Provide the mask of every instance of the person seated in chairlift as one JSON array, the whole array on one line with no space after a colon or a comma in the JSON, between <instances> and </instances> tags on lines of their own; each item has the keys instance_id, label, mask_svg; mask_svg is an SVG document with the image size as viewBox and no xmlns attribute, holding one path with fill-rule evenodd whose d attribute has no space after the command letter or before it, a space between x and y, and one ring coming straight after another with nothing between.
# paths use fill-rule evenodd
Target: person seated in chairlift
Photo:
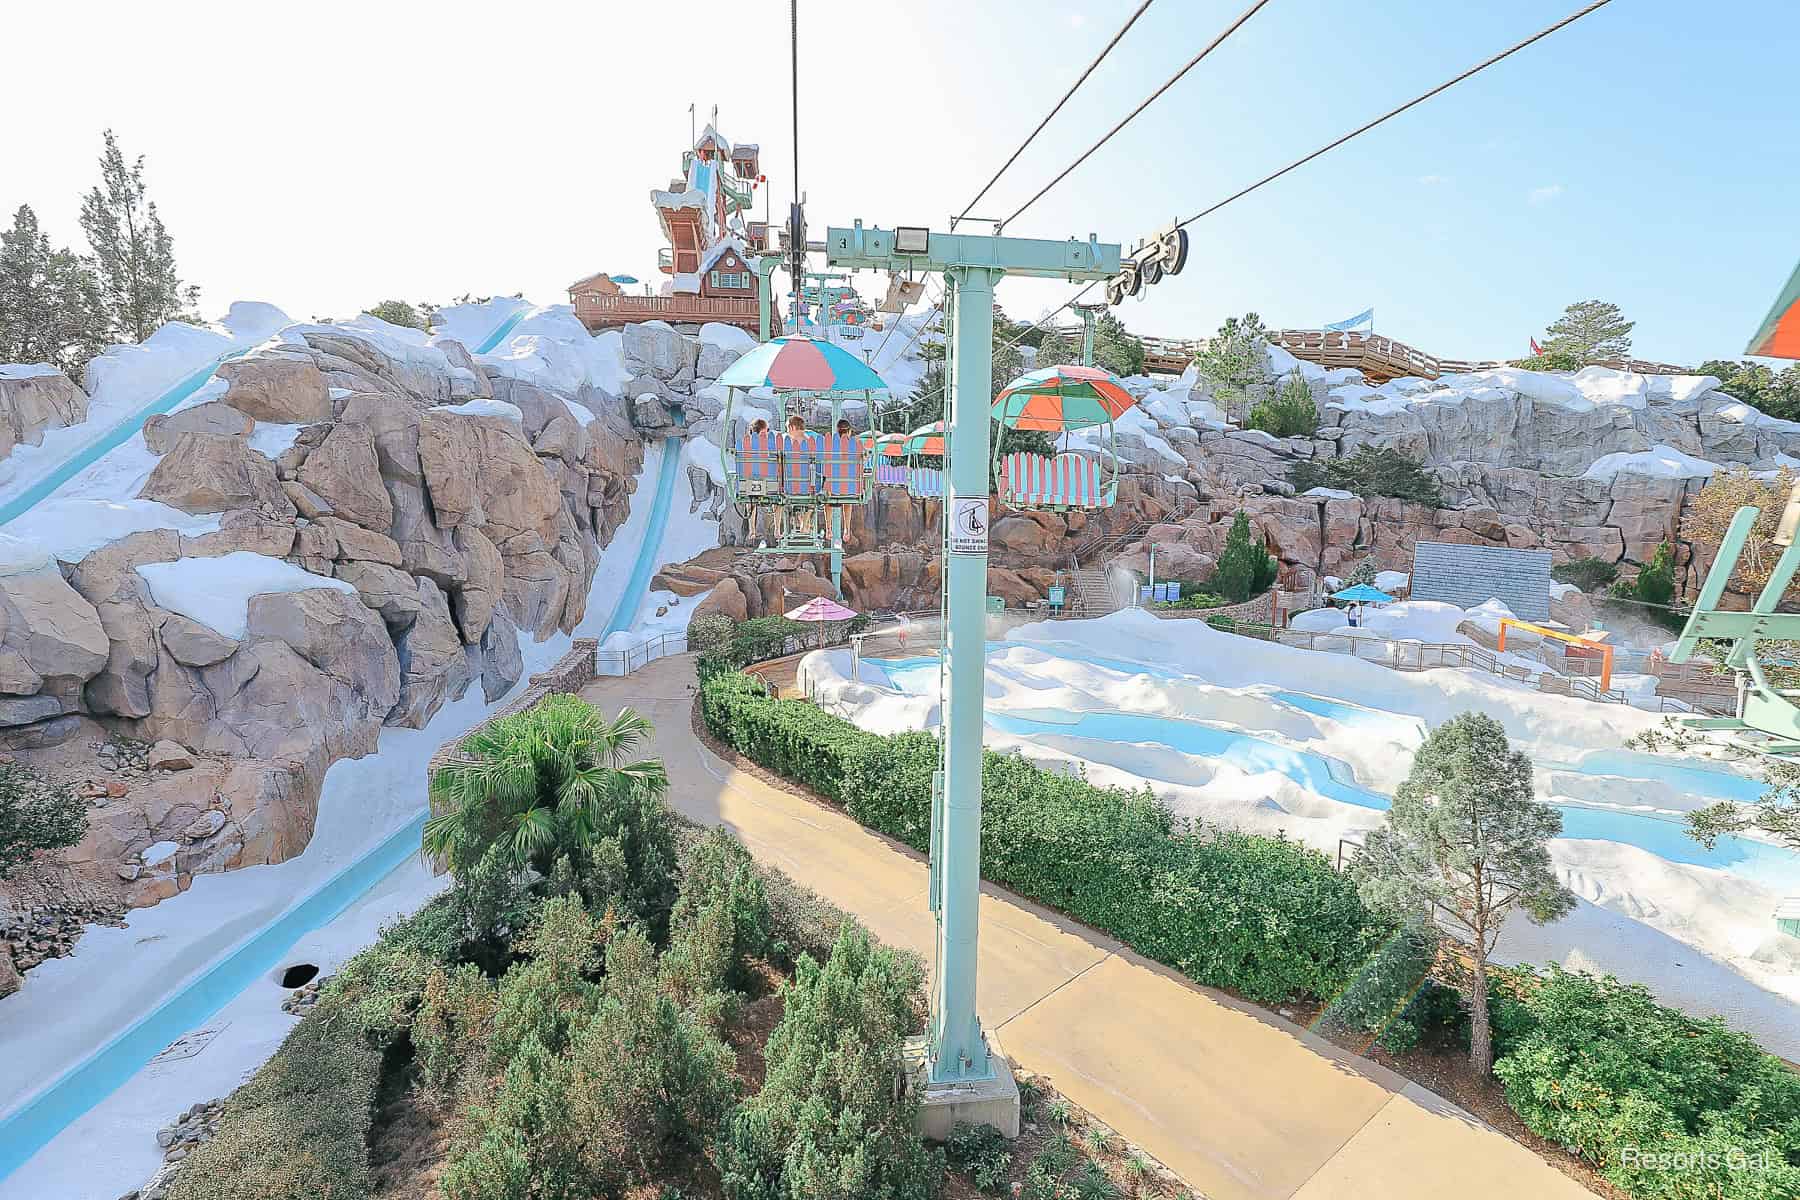
<instances>
[{"instance_id":1,"label":"person seated in chairlift","mask_svg":"<svg viewBox=\"0 0 1800 1200\"><path fill-rule=\"evenodd\" d=\"M810 469L814 477L813 483L815 487L818 468L816 443L809 441L803 417L796 413L789 417L787 423L787 436L792 441L801 443L804 448L802 452L811 459ZM812 507L802 505L795 514L795 532L804 536L812 534L813 518Z\"/></svg>"},{"instance_id":2,"label":"person seated in chairlift","mask_svg":"<svg viewBox=\"0 0 1800 1200\"><path fill-rule=\"evenodd\" d=\"M757 538L760 529L762 536L758 543L758 549L767 549L767 536L769 525L776 517L759 515L761 511L760 507L752 507L749 520L750 528L746 531L750 537ZM758 417L752 421L748 429L748 436L766 434L769 430L769 424L764 418ZM775 536L780 537L778 528Z\"/></svg>"}]
</instances>

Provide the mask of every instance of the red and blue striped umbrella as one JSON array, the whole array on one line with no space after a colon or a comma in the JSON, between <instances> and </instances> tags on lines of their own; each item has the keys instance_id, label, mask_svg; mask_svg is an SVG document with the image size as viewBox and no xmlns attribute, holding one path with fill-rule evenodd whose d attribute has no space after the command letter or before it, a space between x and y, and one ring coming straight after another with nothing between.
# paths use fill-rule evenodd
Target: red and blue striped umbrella
<instances>
[{"instance_id":1,"label":"red and blue striped umbrella","mask_svg":"<svg viewBox=\"0 0 1800 1200\"><path fill-rule=\"evenodd\" d=\"M777 391L837 392L854 393L888 390L887 385L873 369L859 357L830 342L799 336L781 336L769 341L743 355L720 376L718 382L728 387L767 387Z\"/></svg>"}]
</instances>

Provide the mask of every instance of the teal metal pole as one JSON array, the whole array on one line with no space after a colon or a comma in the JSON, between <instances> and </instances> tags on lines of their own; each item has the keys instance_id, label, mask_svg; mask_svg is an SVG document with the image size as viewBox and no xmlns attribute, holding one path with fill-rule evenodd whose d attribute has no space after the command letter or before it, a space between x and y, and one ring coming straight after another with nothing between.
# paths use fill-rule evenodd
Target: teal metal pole
<instances>
[{"instance_id":1,"label":"teal metal pole","mask_svg":"<svg viewBox=\"0 0 1800 1200\"><path fill-rule=\"evenodd\" d=\"M1096 316L1092 308L1085 306L1078 306L1083 322L1082 366L1092 366L1094 362L1094 349Z\"/></svg>"},{"instance_id":2,"label":"teal metal pole","mask_svg":"<svg viewBox=\"0 0 1800 1200\"><path fill-rule=\"evenodd\" d=\"M953 333L954 352L948 423L950 460L946 519L949 542L946 574L948 687L944 715L946 791L942 845L943 905L938 935L935 1022L930 1050L930 1079L935 1083L987 1078L993 1073L975 1009L980 889L981 793L985 653L986 536L989 489L988 468L994 283L1005 271L988 267L961 267L950 271L956 297Z\"/></svg>"}]
</instances>

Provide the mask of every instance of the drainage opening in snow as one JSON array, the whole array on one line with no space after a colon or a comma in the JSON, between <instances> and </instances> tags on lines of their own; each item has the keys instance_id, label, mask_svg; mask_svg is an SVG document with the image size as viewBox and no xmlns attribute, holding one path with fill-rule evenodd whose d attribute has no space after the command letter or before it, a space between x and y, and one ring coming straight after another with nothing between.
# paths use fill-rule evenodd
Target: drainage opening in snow
<instances>
[{"instance_id":1,"label":"drainage opening in snow","mask_svg":"<svg viewBox=\"0 0 1800 1200\"><path fill-rule=\"evenodd\" d=\"M278 979L281 987L291 989L301 987L313 980L319 973L319 967L310 963L296 963L286 967L279 972Z\"/></svg>"}]
</instances>

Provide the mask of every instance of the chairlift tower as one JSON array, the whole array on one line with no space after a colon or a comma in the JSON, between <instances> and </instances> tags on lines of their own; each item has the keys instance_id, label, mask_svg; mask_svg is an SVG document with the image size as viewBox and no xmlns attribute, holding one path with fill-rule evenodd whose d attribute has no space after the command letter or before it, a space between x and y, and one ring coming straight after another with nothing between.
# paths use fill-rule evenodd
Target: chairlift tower
<instances>
[{"instance_id":1,"label":"chairlift tower","mask_svg":"<svg viewBox=\"0 0 1800 1200\"><path fill-rule=\"evenodd\" d=\"M1062 241L934 232L922 227L866 228L859 219L850 227L830 227L823 247L829 267L907 274L929 272L943 273L951 318L947 363L949 391L945 424L948 464L944 503L946 565L944 591L948 680L942 724L945 744L942 798L934 797L934 828L930 901L937 914L936 968L930 1026L924 1052L926 1131L940 1137L933 1117L951 1122L959 1116L1000 1124L971 1099L981 1094L981 1083L1001 1081L1011 1098L1010 1134L1017 1134L1018 1102L1009 1071L996 1069L976 1011L977 951L980 885L981 796L989 501L989 455L994 287L1007 275L1081 282L1103 280L1120 272L1122 247L1088 238Z\"/></svg>"}]
</instances>

